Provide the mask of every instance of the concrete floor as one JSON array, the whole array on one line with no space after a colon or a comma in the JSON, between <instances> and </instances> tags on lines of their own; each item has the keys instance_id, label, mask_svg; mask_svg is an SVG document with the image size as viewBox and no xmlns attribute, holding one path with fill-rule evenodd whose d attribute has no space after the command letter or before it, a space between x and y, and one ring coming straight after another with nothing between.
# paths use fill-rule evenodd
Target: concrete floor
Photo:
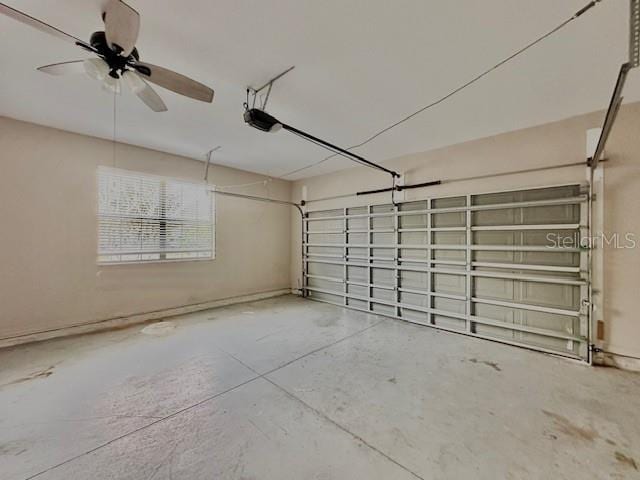
<instances>
[{"instance_id":1,"label":"concrete floor","mask_svg":"<svg viewBox=\"0 0 640 480\"><path fill-rule=\"evenodd\" d=\"M288 296L192 314L163 323L0 350L0 479L48 479L365 479L640 478L640 375L612 369L591 368L562 359Z\"/></svg>"}]
</instances>

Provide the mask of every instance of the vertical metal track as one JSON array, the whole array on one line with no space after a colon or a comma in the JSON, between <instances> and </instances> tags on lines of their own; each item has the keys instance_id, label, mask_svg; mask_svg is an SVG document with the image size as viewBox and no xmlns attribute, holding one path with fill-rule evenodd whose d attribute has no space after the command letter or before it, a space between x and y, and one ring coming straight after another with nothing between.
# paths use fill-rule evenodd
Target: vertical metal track
<instances>
[{"instance_id":1,"label":"vertical metal track","mask_svg":"<svg viewBox=\"0 0 640 480\"><path fill-rule=\"evenodd\" d=\"M392 205L393 211L393 235L395 247L394 252L394 262L395 266L394 277L394 297L396 305L395 307L395 314L397 317L401 317L402 313L400 305L401 293L399 289L401 284L401 277L400 262L401 252L399 247L400 245L399 220L398 214L399 208L397 202Z\"/></svg>"},{"instance_id":2,"label":"vertical metal track","mask_svg":"<svg viewBox=\"0 0 640 480\"><path fill-rule=\"evenodd\" d=\"M302 291L302 296L307 298L308 294L307 286L308 280L307 276L308 266L307 262L308 256L308 232L307 230L308 226L308 222L306 221L308 217L308 213L303 213L301 209L300 209L302 228L301 226L302 234L301 244L302 262L302 283L301 287Z\"/></svg>"},{"instance_id":3,"label":"vertical metal track","mask_svg":"<svg viewBox=\"0 0 640 480\"><path fill-rule=\"evenodd\" d=\"M367 262L367 293L368 291L367 300L367 311L372 311L372 304L370 299L373 297L373 293L372 286L373 282L372 273L372 269L371 265L372 263L373 249L369 246L373 243L372 238L372 226L371 224L372 220L371 216L372 210L370 204L366 207L367 209L367 216L366 220L367 224L367 246L366 250Z\"/></svg>"},{"instance_id":4,"label":"vertical metal track","mask_svg":"<svg viewBox=\"0 0 640 480\"><path fill-rule=\"evenodd\" d=\"M469 334L473 333L472 320L471 322L472 308L472 300L473 294L472 289L473 279L470 273L472 269L472 251L470 247L473 243L472 232L471 228L472 222L472 212L469 207L465 213L465 239L466 237L465 264L466 275L465 282L465 287L466 301L465 310L467 317L466 330ZM472 199L471 195L466 195L466 206L471 207L472 203Z\"/></svg>"},{"instance_id":5,"label":"vertical metal track","mask_svg":"<svg viewBox=\"0 0 640 480\"><path fill-rule=\"evenodd\" d=\"M580 287L580 299L581 297L579 335L589 339L586 345L581 346L584 350L580 352L590 365L593 361L593 355L591 349L593 342L592 315L592 277L591 273L593 248L587 248L584 254L580 255L580 270L586 275L588 282ZM586 241L590 243L593 241L591 226L591 213L593 197L593 181L591 173L589 176L589 183L585 190L589 198L589 201L580 205L580 227L579 234L581 242ZM596 244L595 248L602 248Z\"/></svg>"},{"instance_id":6,"label":"vertical metal track","mask_svg":"<svg viewBox=\"0 0 640 480\"><path fill-rule=\"evenodd\" d=\"M433 257L433 252L431 245L433 240L432 237L432 200L427 198L426 202L428 211L426 215L427 227L426 257L427 261L427 266L431 268ZM428 307L427 318L427 325L434 325L432 309L433 307L432 284L432 273L428 272L426 276L426 287Z\"/></svg>"},{"instance_id":7,"label":"vertical metal track","mask_svg":"<svg viewBox=\"0 0 640 480\"><path fill-rule=\"evenodd\" d=\"M348 295L349 291L348 282L349 277L348 274L348 246L349 242L348 233L348 209L344 207L343 212L344 217L343 222L343 238L344 240L343 257L345 264L343 268L343 279L344 281L343 290L345 294L343 301L345 306L348 305Z\"/></svg>"}]
</instances>

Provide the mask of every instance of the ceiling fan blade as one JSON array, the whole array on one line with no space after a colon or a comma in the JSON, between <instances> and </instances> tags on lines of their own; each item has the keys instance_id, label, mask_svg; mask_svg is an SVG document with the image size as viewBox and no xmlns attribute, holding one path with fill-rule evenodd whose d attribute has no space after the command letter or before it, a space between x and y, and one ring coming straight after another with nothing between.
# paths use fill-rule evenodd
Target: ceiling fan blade
<instances>
[{"instance_id":1,"label":"ceiling fan blade","mask_svg":"<svg viewBox=\"0 0 640 480\"><path fill-rule=\"evenodd\" d=\"M78 74L82 74L86 73L85 69L83 64L84 60L78 60L74 61L70 61L52 64L44 66L38 67L37 70L47 74L56 75Z\"/></svg>"},{"instance_id":2,"label":"ceiling fan blade","mask_svg":"<svg viewBox=\"0 0 640 480\"><path fill-rule=\"evenodd\" d=\"M167 108L161 97L159 96L153 88L141 79L141 81L145 84L145 88L142 89L136 92L136 95L150 108L155 112L162 112L167 111Z\"/></svg>"},{"instance_id":3,"label":"ceiling fan blade","mask_svg":"<svg viewBox=\"0 0 640 480\"><path fill-rule=\"evenodd\" d=\"M89 44L71 35L66 33L59 29L11 7L10 7L3 3L0 3L0 13L5 15L29 26L68 42L76 44L92 51L95 51Z\"/></svg>"},{"instance_id":4,"label":"ceiling fan blade","mask_svg":"<svg viewBox=\"0 0 640 480\"><path fill-rule=\"evenodd\" d=\"M210 103L213 101L214 91L210 88L200 83L185 76L162 67L143 62L135 62L132 66L147 80L155 84L179 94L201 101Z\"/></svg>"},{"instance_id":5,"label":"ceiling fan blade","mask_svg":"<svg viewBox=\"0 0 640 480\"><path fill-rule=\"evenodd\" d=\"M103 14L103 18L105 25L105 34L109 47L123 56L128 57L134 49L139 34L140 18L138 12L121 0L109 0Z\"/></svg>"}]
</instances>

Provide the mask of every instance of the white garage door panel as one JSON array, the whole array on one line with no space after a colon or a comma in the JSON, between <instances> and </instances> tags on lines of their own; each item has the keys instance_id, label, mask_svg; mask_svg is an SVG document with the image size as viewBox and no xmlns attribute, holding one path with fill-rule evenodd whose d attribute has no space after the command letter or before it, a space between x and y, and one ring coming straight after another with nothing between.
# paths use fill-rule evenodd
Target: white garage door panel
<instances>
[{"instance_id":1,"label":"white garage door panel","mask_svg":"<svg viewBox=\"0 0 640 480\"><path fill-rule=\"evenodd\" d=\"M590 334L588 310L581 305L589 298L588 251L570 245L564 248L553 247L558 238L578 239L588 234L588 217L587 188L579 184L558 187L430 199L405 203L310 212L305 220L304 247L305 291L311 298L467 334L587 360Z\"/></svg>"}]
</instances>

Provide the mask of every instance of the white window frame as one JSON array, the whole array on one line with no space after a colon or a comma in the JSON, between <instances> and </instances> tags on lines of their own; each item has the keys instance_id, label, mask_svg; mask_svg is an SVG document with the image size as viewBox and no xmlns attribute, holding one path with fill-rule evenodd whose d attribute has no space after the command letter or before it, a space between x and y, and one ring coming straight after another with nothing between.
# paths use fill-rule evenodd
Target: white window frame
<instances>
[{"instance_id":1,"label":"white window frame","mask_svg":"<svg viewBox=\"0 0 640 480\"><path fill-rule=\"evenodd\" d=\"M168 263L194 261L210 261L215 259L216 217L214 185L193 181L104 166L99 166L96 173L97 195L97 243L96 248L98 265L112 265L158 263ZM185 188L193 188L197 196L199 190L205 191L210 200L209 211L204 213L204 226L210 225L210 232L211 240L210 249L164 248L160 245L168 239L158 231L158 244L157 248L142 247L138 249L111 249L105 250L102 246L106 241L103 236L117 234L118 227L113 227L108 231L109 227L102 224L107 218L111 221L131 220L131 215L123 214L117 206L116 212L106 213L107 207L101 205L105 195L109 195L102 183L107 175L145 182L149 185L158 187L163 189L169 186L180 189ZM156 217L143 215L139 218L140 222L146 221L148 226L154 227L156 223L159 229L166 228L167 222L181 221L192 228L203 223L202 219L185 220L164 216L167 206L166 194L158 193L157 208L162 214ZM202 198L196 201L198 210L202 202ZM209 220L205 219L208 212ZM141 235L141 245L143 240Z\"/></svg>"}]
</instances>

